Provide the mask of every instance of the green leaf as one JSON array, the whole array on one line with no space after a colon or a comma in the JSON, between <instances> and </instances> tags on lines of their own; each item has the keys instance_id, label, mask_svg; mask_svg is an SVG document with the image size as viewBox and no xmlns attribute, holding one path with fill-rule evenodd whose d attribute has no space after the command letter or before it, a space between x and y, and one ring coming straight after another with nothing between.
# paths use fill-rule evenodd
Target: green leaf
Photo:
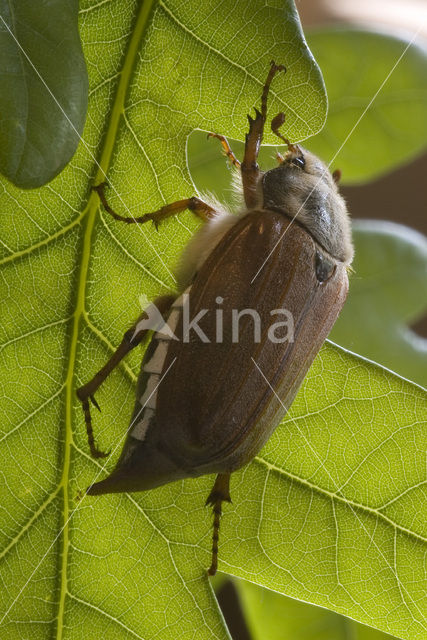
<instances>
[{"instance_id":1,"label":"green leaf","mask_svg":"<svg viewBox=\"0 0 427 640\"><path fill-rule=\"evenodd\" d=\"M78 0L50 0L46 2L35 2L31 0L0 0L0 113L0 171L17 186L24 188L36 188L52 180L69 161L75 152L84 126L87 106L88 78L78 31Z\"/></svg>"},{"instance_id":2,"label":"green leaf","mask_svg":"<svg viewBox=\"0 0 427 640\"><path fill-rule=\"evenodd\" d=\"M50 186L27 194L5 183L2 198L2 323L1 377L2 441L1 608L3 637L85 637L93 628L101 638L223 638L228 636L205 572L210 557L211 515L202 507L213 478L176 483L148 493L78 500L76 494L105 471L89 457L81 410L74 398L74 387L88 379L104 362L137 312L140 293L151 297L173 285L171 266L195 224L190 215L166 223L157 235L151 228L121 226L99 211L96 196L88 190L95 170L92 150L119 195L111 204L134 215L193 192L186 168L184 141L194 126L241 137L246 129L245 114L257 102L270 58L285 56L290 72L275 83L272 111L293 112L284 95L305 118L292 125L303 136L323 122L322 83L292 17L282 21L283 12L260 1L215 8L179 3L133 5L134 14L121 4L99 3L81 10L81 24L91 83L89 116L82 144L71 164ZM255 462L232 478L233 501L224 518L221 542L221 567L287 593L346 613L409 638L423 637L423 588L421 494L424 469L422 431L427 399L418 388L329 345L323 349L288 418ZM95 423L100 445L115 449L107 468L113 467L130 412L139 356L135 353L108 381L98 396L103 411ZM299 432L300 424L315 451Z\"/></svg>"},{"instance_id":3,"label":"green leaf","mask_svg":"<svg viewBox=\"0 0 427 640\"><path fill-rule=\"evenodd\" d=\"M222 567L230 573L287 595L328 608L399 637L412 640L425 637L426 580L424 559L426 536L425 463L427 400L425 391L381 368L328 344L319 354L287 417L253 463L233 477L232 494L235 509L223 519Z\"/></svg>"},{"instance_id":4,"label":"green leaf","mask_svg":"<svg viewBox=\"0 0 427 640\"><path fill-rule=\"evenodd\" d=\"M357 221L354 225L355 259L353 264L354 272L350 279L350 289L347 302L331 334L332 339L347 348L384 365L419 384L427 386L427 340L416 334L408 327L423 316L427 309L427 237L402 225L381 221Z\"/></svg>"},{"instance_id":5,"label":"green leaf","mask_svg":"<svg viewBox=\"0 0 427 640\"><path fill-rule=\"evenodd\" d=\"M319 607L315 607L306 603L286 597L243 580L235 580L234 583L238 591L245 615L253 640L308 640L363 640L393 640L392 636L358 623L348 618Z\"/></svg>"},{"instance_id":6,"label":"green leaf","mask_svg":"<svg viewBox=\"0 0 427 640\"><path fill-rule=\"evenodd\" d=\"M341 168L344 183L357 183L373 179L412 159L427 148L427 92L425 80L427 72L427 49L415 41L411 43L403 38L355 28L331 28L309 33L309 43L323 72L328 93L330 107L326 125L320 134L310 140L310 149L328 161L333 160L333 166ZM379 89L378 95L370 104Z\"/></svg>"},{"instance_id":7,"label":"green leaf","mask_svg":"<svg viewBox=\"0 0 427 640\"><path fill-rule=\"evenodd\" d=\"M89 187L107 174L113 192L110 204L133 216L195 192L186 165L186 138L195 127L243 138L247 128L246 114L258 102L271 58L285 60L290 72L275 79L271 103L272 114L285 110L294 135L308 136L322 127L327 104L321 75L304 41L292 1L255 1L213 6L176 2L85 3L80 10L80 27L90 79L89 109L82 143L72 161L59 176L44 188L25 193L4 180L1 195L2 222L0 231L1 293L0 405L2 410L1 581L2 638L87 636L93 628L103 638L194 638L229 637L206 574L211 534L211 515L203 508L211 478L171 485L151 493L78 500L76 495L105 471L89 458L82 412L75 398L75 388L97 371L139 311L139 295L154 296L175 285L171 267L197 224L188 213L164 225L158 234L150 227L123 227L98 209L98 199ZM100 445L115 449L106 467L114 465L128 422L140 354L136 353L109 380L99 395L103 413L94 419Z\"/></svg>"}]
</instances>

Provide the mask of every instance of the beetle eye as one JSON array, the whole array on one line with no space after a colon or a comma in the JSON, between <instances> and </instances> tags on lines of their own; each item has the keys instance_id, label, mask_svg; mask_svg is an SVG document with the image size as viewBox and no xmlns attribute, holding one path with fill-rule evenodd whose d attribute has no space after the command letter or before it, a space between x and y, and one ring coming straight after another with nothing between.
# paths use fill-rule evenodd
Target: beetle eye
<instances>
[{"instance_id":1,"label":"beetle eye","mask_svg":"<svg viewBox=\"0 0 427 640\"><path fill-rule=\"evenodd\" d=\"M305 160L304 156L300 155L302 156L297 156L292 158L290 161L291 163L300 168L303 169L305 168Z\"/></svg>"}]
</instances>

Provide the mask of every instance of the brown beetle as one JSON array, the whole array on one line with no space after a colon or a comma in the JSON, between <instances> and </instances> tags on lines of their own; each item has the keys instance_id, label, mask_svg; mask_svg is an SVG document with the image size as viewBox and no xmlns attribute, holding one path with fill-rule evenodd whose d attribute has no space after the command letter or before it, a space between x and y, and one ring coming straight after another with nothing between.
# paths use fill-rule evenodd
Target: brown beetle
<instances>
[{"instance_id":1,"label":"brown beetle","mask_svg":"<svg viewBox=\"0 0 427 640\"><path fill-rule=\"evenodd\" d=\"M292 402L308 370L344 304L348 288L347 270L353 257L350 224L345 204L337 189L335 177L317 157L286 139L277 131L284 121L283 113L272 119L272 129L289 147L285 157L278 156L280 166L263 173L256 164L267 114L267 98L271 81L283 67L272 63L263 91L260 110L250 119L243 160L240 165L223 136L209 134L219 139L230 161L240 170L245 206L236 215L195 198L184 199L138 218L125 218L115 213L106 202L103 185L95 187L104 206L116 219L130 223L162 220L188 208L206 221L184 252L178 276L179 293L159 297L126 334L116 352L92 380L76 391L84 410L91 453L97 458L105 455L95 447L88 400L98 407L93 393L125 355L142 341L150 329L156 329L143 360L137 386L135 409L123 451L112 474L86 489L90 495L151 489L179 479L213 473L218 474L206 504L213 505L214 523L211 576L217 571L218 537L222 501L229 501L229 474L251 461L271 435ZM287 320L271 326L271 314L283 312ZM154 310L162 322L150 324Z\"/></svg>"}]
</instances>

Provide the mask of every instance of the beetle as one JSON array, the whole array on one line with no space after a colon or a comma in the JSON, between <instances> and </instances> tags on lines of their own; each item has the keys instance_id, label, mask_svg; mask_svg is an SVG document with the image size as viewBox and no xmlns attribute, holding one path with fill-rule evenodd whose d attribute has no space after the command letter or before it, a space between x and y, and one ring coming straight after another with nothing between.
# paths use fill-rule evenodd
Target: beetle
<instances>
[{"instance_id":1,"label":"beetle","mask_svg":"<svg viewBox=\"0 0 427 640\"><path fill-rule=\"evenodd\" d=\"M267 117L267 99L273 76L286 68L272 62L262 93L260 110L255 109L255 119L248 115L249 131L246 136L243 162L238 162L225 137L215 134L208 134L219 139L226 154L240 174L244 204L236 214L193 197L169 204L154 212L133 219L119 215L108 205L103 184L94 187L104 208L116 219L128 223L158 222L187 209L206 221L184 250L178 272L178 291L158 298L153 304L169 331L156 327L144 356L137 384L135 408L123 450L112 473L86 490L89 495L148 490L176 480L215 473L216 479L206 502L213 507L214 518L211 566L207 572L213 576L217 570L219 528L223 501L230 501L230 474L252 460L271 435L292 402L312 362L331 329L346 299L348 288L348 272L353 256L350 221L345 204L337 189L337 173L331 174L325 164L306 149L291 143L278 131L286 119L282 112L271 121L271 129L288 147L285 157L278 155L279 166L265 172L260 170L257 159ZM83 408L89 445L94 458L106 456L95 445L89 403L100 409L94 394L116 365L150 333L147 323L151 313L147 309L124 335L122 342L105 366L86 384L76 391ZM287 310L293 321L294 332L292 338L275 340L264 329L258 341L252 330L252 319L246 317L239 340L235 340L231 310L255 310L265 328L272 310ZM186 340L175 337L183 335L186 303L195 319L217 308L221 303L221 341L214 321L208 319L203 331L195 332Z\"/></svg>"}]
</instances>

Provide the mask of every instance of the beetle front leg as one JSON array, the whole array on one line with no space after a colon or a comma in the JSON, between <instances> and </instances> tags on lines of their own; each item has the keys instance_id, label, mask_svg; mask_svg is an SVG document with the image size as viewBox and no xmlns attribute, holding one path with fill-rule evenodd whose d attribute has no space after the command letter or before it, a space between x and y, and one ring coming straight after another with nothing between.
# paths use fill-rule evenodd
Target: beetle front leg
<instances>
[{"instance_id":1,"label":"beetle front leg","mask_svg":"<svg viewBox=\"0 0 427 640\"><path fill-rule=\"evenodd\" d=\"M175 215L188 209L203 220L206 221L214 217L216 213L215 209L197 197L193 197L177 201L162 207L157 211L133 218L119 215L109 205L104 192L106 184L105 182L91 188L97 192L102 203L106 211L112 215L115 219L129 224L136 223L144 223L152 220L157 228L160 222L167 218Z\"/></svg>"},{"instance_id":2,"label":"beetle front leg","mask_svg":"<svg viewBox=\"0 0 427 640\"><path fill-rule=\"evenodd\" d=\"M88 441L92 457L97 458L103 458L109 455L109 452L107 453L100 451L95 444L90 410L90 401L100 412L100 408L94 396L95 393L108 376L118 365L124 357L144 339L150 329L145 328L138 331L138 325L141 320L149 320L148 315L144 312L138 319L134 326L126 332L118 348L104 366L95 375L90 381L76 390L77 397L81 401L84 414ZM158 298L153 302L163 317L170 308L176 297L175 295L166 295Z\"/></svg>"},{"instance_id":3,"label":"beetle front leg","mask_svg":"<svg viewBox=\"0 0 427 640\"><path fill-rule=\"evenodd\" d=\"M217 570L218 552L219 529L222 510L222 502L224 501L231 502L229 490L230 478L230 473L222 473L217 476L213 487L206 501L206 505L210 505L213 507L214 519L213 527L212 550L212 560L211 565L208 571L208 575L214 576Z\"/></svg>"},{"instance_id":4,"label":"beetle front leg","mask_svg":"<svg viewBox=\"0 0 427 640\"><path fill-rule=\"evenodd\" d=\"M261 100L261 111L255 109L256 116L255 119L248 115L249 127L249 132L246 136L245 143L245 151L243 161L241 165L242 182L245 202L248 208L252 208L256 206L258 200L256 191L260 172L257 162L260 147L263 137L264 127L267 115L267 100L270 87L273 78L276 73L285 69L284 65L277 65L272 61L266 81L264 85Z\"/></svg>"},{"instance_id":5,"label":"beetle front leg","mask_svg":"<svg viewBox=\"0 0 427 640\"><path fill-rule=\"evenodd\" d=\"M237 159L235 155L230 146L226 137L222 135L213 133L208 133L208 138L212 137L220 140L222 146L225 154L231 162L235 167L240 168L241 164Z\"/></svg>"}]
</instances>

